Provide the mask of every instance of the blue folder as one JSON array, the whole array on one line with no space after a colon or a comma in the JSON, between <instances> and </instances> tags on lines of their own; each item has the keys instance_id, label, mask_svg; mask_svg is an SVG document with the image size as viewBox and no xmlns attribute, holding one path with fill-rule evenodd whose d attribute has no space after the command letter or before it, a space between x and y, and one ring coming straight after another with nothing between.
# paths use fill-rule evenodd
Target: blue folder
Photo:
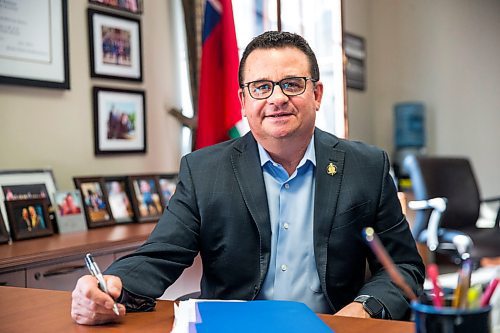
<instances>
[{"instance_id":1,"label":"blue folder","mask_svg":"<svg viewBox=\"0 0 500 333\"><path fill-rule=\"evenodd\" d=\"M244 333L248 332L255 333L277 332L298 333L310 332L319 333L332 333L333 331L313 312L304 304L299 302L285 301L251 301L247 302L201 302L197 303L199 313L201 317L201 323L196 324L196 333L220 333L233 332Z\"/></svg>"}]
</instances>

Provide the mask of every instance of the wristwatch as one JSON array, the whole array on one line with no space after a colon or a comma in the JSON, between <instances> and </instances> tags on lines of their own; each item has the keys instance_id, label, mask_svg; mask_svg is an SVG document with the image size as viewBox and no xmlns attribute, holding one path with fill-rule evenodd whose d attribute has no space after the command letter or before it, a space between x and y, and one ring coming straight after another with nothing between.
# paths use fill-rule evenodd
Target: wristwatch
<instances>
[{"instance_id":1,"label":"wristwatch","mask_svg":"<svg viewBox=\"0 0 500 333\"><path fill-rule=\"evenodd\" d=\"M372 318L381 319L385 318L385 309L382 303L375 298L371 296L367 295L360 295L355 298L354 301L362 304L364 309Z\"/></svg>"}]
</instances>

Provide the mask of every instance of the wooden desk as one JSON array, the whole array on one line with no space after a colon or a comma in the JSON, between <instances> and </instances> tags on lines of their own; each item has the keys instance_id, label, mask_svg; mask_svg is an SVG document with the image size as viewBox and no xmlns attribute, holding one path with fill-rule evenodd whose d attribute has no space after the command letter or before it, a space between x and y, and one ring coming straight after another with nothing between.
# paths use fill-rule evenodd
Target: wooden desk
<instances>
[{"instance_id":1,"label":"wooden desk","mask_svg":"<svg viewBox=\"0 0 500 333\"><path fill-rule=\"evenodd\" d=\"M70 317L71 294L69 292L9 287L0 287L0 332L18 333L35 332L39 333L48 332L76 332L80 333L91 332L146 332L150 333L161 332L170 332L173 321L173 306L171 301L158 301L156 310L152 312L127 314L121 323L94 327L75 324ZM363 319L326 315L320 315L321 319L337 333L354 333L358 332L389 333L414 332L414 324L409 322L377 320L373 319Z\"/></svg>"}]
</instances>

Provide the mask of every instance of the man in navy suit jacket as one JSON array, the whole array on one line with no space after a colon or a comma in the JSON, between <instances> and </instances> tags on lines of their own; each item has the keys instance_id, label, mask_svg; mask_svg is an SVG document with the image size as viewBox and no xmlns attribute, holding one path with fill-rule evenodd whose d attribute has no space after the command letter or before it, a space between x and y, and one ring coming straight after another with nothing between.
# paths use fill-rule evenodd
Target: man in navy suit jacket
<instances>
[{"instance_id":1,"label":"man in navy suit jacket","mask_svg":"<svg viewBox=\"0 0 500 333\"><path fill-rule=\"evenodd\" d=\"M148 239L136 252L117 261L105 273L111 296L119 301L120 316L127 310L147 310L154 306L154 299L163 293L193 261L200 252L203 264L201 298L254 300L272 298L300 300L314 308L317 301L326 312L349 316L401 319L409 316L409 304L401 290L392 283L387 273L363 241L361 234L364 227L373 227L405 279L417 295L421 292L424 274L424 268L399 203L395 187L389 174L390 165L386 154L377 148L360 143L343 140L315 128L315 116L320 107L323 91L316 59L307 42L298 35L282 32L267 32L255 38L247 47L240 63L240 101L251 130L246 136L191 153L182 158L177 189L157 226ZM112 313L113 299L97 289L94 277L86 276L80 279L73 293L72 316L77 323L99 324L120 318ZM295 178L302 184L304 204L288 196L303 217L290 224L280 221L287 213L279 191L291 188ZM287 243L284 237L298 225L304 231L303 242ZM317 290L310 290L301 278L302 273L317 282ZM277 258L287 258L296 265L292 267L280 263ZM366 261L372 277L365 280ZM279 182L278 174L284 175L285 181ZM278 296L278 290L286 290Z\"/></svg>"}]
</instances>

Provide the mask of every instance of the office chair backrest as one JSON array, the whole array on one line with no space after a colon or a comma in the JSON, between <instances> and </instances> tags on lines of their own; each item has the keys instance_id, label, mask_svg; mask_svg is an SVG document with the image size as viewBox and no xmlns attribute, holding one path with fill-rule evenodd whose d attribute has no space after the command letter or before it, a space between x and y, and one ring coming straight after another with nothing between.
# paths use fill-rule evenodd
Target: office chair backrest
<instances>
[{"instance_id":1,"label":"office chair backrest","mask_svg":"<svg viewBox=\"0 0 500 333\"><path fill-rule=\"evenodd\" d=\"M411 178L414 195L416 200L425 200L437 197L444 197L448 199L447 208L443 215L441 222L441 227L446 228L451 228L459 230L465 227L474 227L479 216L480 200L479 190L476 181L471 165L468 159L464 158L436 157L410 156L404 160L404 166ZM428 219L428 213L417 214L413 232L414 236L418 235L426 226L426 222Z\"/></svg>"}]
</instances>

